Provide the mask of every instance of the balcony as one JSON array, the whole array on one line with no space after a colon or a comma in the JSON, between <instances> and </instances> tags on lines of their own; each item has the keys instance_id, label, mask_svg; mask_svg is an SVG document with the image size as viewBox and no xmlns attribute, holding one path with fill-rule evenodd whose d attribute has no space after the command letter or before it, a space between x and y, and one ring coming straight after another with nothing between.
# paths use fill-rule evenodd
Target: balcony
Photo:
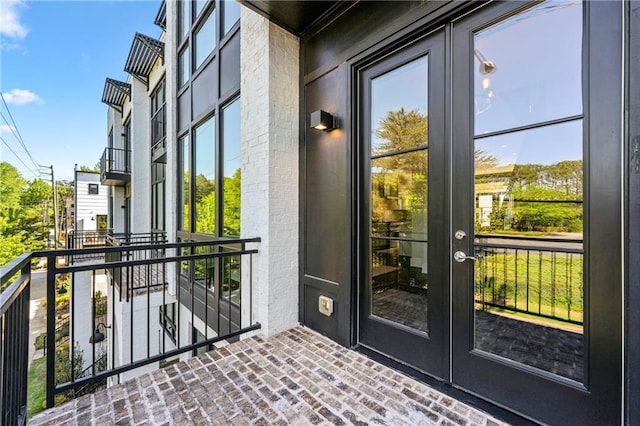
<instances>
[{"instance_id":1,"label":"balcony","mask_svg":"<svg viewBox=\"0 0 640 426\"><path fill-rule=\"evenodd\" d=\"M356 351L343 347L305 327L297 327L265 339L253 333L261 327L251 316L252 273L252 261L259 239L166 243L163 235L117 235L103 233L98 241L93 235L75 235L69 249L24 254L3 268L0 275L2 328L0 352L2 424L24 424L26 419L26 399L29 340L29 302L32 259L47 258L46 285L47 297L46 318L46 336L46 410L30 418L30 424L91 423L100 424L174 421L179 424L220 424L232 421L239 424L340 424L366 422L405 424L426 423L498 424L502 422L417 380L381 364ZM182 342L177 328L203 320L211 331ZM187 318L179 306L195 306L198 294L204 294L203 305L207 307L196 318L193 308ZM54 261L60 257L72 260L64 267Z\"/></svg>"},{"instance_id":2,"label":"balcony","mask_svg":"<svg viewBox=\"0 0 640 426\"><path fill-rule=\"evenodd\" d=\"M64 424L185 424L324 425L368 424L385 425L501 425L505 423L442 393L419 381L373 360L360 353L341 346L305 327L296 327L266 339L256 336L211 351L93 394L86 395L40 414L31 419L31 425Z\"/></svg>"},{"instance_id":3,"label":"balcony","mask_svg":"<svg viewBox=\"0 0 640 426\"><path fill-rule=\"evenodd\" d=\"M101 182L103 185L118 186L122 186L129 182L131 178L130 151L124 149L107 147L103 153L100 160L100 168Z\"/></svg>"},{"instance_id":4,"label":"balcony","mask_svg":"<svg viewBox=\"0 0 640 426\"><path fill-rule=\"evenodd\" d=\"M518 422L522 419L477 401L471 407L468 395L456 394L450 387L399 365L394 369L376 362L379 356L364 348L348 349L301 325L265 339L255 333L261 326L252 318L252 259L258 252L259 238L200 242L167 243L163 234L101 234L99 239L93 235L75 235L67 249L23 254L0 271L2 330L0 353L2 424L24 424L25 414L29 341L29 302L32 259L47 258L46 284L47 296L46 317L46 339L46 411L31 417L30 424L106 424L174 421L178 424L447 424L501 424L504 420ZM551 314L540 310L537 298L520 300L522 294L532 294L533 281L511 292L495 290L481 283L511 280L506 269L500 269L505 252L516 258L531 258L551 250L542 244L534 249L517 246L496 248L489 238L476 247L482 259L477 278L476 301L482 315L503 318L494 312L508 310L581 325L576 307L566 310L555 304ZM581 261L582 249L569 246L553 250L554 272L561 261L568 278L573 274L567 265ZM198 321L209 325L205 334L186 338L179 330ZM478 405L500 416L500 420L478 410ZM56 258L70 259L68 265L58 266ZM62 380L56 372L68 369Z\"/></svg>"},{"instance_id":5,"label":"balcony","mask_svg":"<svg viewBox=\"0 0 640 426\"><path fill-rule=\"evenodd\" d=\"M259 243L259 239L227 239L200 243L190 242L167 244L163 235L153 234L117 235L93 232L70 236L70 247L85 247L61 250L26 253L2 268L0 276L1 327L0 346L0 406L1 424L23 424L26 418L27 370L29 363L31 264L33 259L46 259L46 327L42 330L46 357L46 406L50 408L59 403L120 382L176 361L182 356L207 349L220 342L237 340L240 335L260 328L243 304L250 300L252 276L251 258L258 250L247 246ZM204 323L202 335L184 340L176 331L181 323L186 325L187 321ZM201 318L196 318L194 313L182 319L182 305L207 306ZM208 288L200 304L194 298L201 283L215 283L216 287Z\"/></svg>"}]
</instances>

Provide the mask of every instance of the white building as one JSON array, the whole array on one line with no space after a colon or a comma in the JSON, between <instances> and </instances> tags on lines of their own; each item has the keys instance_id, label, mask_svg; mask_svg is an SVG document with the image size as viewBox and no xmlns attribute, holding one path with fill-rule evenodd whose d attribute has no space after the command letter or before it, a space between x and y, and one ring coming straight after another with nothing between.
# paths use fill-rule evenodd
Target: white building
<instances>
[{"instance_id":1,"label":"white building","mask_svg":"<svg viewBox=\"0 0 640 426\"><path fill-rule=\"evenodd\" d=\"M74 186L75 232L83 232L103 230L106 231L108 228L107 214L108 216L108 187L102 184L99 173L85 172L75 170Z\"/></svg>"}]
</instances>

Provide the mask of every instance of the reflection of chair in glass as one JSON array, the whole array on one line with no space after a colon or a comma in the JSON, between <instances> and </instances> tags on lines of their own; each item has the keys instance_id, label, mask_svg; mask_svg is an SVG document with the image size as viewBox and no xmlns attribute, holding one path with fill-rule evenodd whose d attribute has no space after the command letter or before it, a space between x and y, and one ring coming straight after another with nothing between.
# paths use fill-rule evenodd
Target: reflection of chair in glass
<instances>
[{"instance_id":1,"label":"reflection of chair in glass","mask_svg":"<svg viewBox=\"0 0 640 426\"><path fill-rule=\"evenodd\" d=\"M396 242L388 240L377 239L372 241L372 287L374 292L383 291L384 289L397 287L398 282L398 273L399 269Z\"/></svg>"}]
</instances>

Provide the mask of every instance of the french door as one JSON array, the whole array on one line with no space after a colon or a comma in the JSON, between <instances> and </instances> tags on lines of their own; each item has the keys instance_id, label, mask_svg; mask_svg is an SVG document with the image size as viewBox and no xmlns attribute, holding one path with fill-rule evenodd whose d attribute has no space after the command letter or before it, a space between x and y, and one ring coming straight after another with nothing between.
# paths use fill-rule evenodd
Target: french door
<instances>
[{"instance_id":1,"label":"french door","mask_svg":"<svg viewBox=\"0 0 640 426\"><path fill-rule=\"evenodd\" d=\"M618 137L621 120L621 70L619 5L612 2L545 1L526 4L519 2L491 2L370 63L359 71L360 113L360 266L359 343L539 422L564 424L619 423L622 379L621 358L621 143Z\"/></svg>"}]
</instances>

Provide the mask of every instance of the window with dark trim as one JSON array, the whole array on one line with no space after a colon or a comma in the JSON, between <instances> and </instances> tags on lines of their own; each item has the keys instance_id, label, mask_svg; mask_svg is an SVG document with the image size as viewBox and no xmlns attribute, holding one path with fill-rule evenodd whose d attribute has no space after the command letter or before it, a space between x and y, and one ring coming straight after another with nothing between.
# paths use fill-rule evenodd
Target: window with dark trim
<instances>
[{"instance_id":1,"label":"window with dark trim","mask_svg":"<svg viewBox=\"0 0 640 426\"><path fill-rule=\"evenodd\" d=\"M176 335L177 331L176 322L177 316L176 311L177 307L175 302L169 304L161 305L159 311L159 323L163 328L167 336L171 339L174 344L176 343Z\"/></svg>"},{"instance_id":2,"label":"window with dark trim","mask_svg":"<svg viewBox=\"0 0 640 426\"><path fill-rule=\"evenodd\" d=\"M212 10L207 15L196 30L194 34L193 43L194 47L193 48L194 70L198 69L203 64L206 59L214 50L216 43L215 28L216 30L214 10Z\"/></svg>"},{"instance_id":3,"label":"window with dark trim","mask_svg":"<svg viewBox=\"0 0 640 426\"><path fill-rule=\"evenodd\" d=\"M90 183L89 185L88 183L88 194L91 195L98 195L99 193L99 184Z\"/></svg>"},{"instance_id":4,"label":"window with dark trim","mask_svg":"<svg viewBox=\"0 0 640 426\"><path fill-rule=\"evenodd\" d=\"M156 87L151 96L151 171L151 227L153 231L161 231L165 230L165 190L166 160L166 101L165 80L163 78Z\"/></svg>"},{"instance_id":5,"label":"window with dark trim","mask_svg":"<svg viewBox=\"0 0 640 426\"><path fill-rule=\"evenodd\" d=\"M240 4L235 0L226 0L222 2L223 12L222 26L223 28L223 36L226 35L240 18Z\"/></svg>"},{"instance_id":6,"label":"window with dark trim","mask_svg":"<svg viewBox=\"0 0 640 426\"><path fill-rule=\"evenodd\" d=\"M177 240L182 241L203 241L240 236L240 194L241 172L240 126L240 74L239 53L240 45L239 6L222 0L179 2L179 23L186 28L179 32L173 54L178 62L178 82L175 96L178 100L177 158L176 163L179 178L176 183L178 197ZM239 263L236 259L223 262L219 259L200 259L183 262L180 269L183 281L208 290L210 306L217 306L217 300L228 306L239 302L240 282ZM184 250L184 254L200 254L211 251L220 252L226 248L215 246ZM212 91L195 90L203 80Z\"/></svg>"},{"instance_id":7,"label":"window with dark trim","mask_svg":"<svg viewBox=\"0 0 640 426\"><path fill-rule=\"evenodd\" d=\"M154 91L151 96L151 146L153 147L157 144L164 141L166 134L166 114L165 107L166 103L165 86L165 80L162 79Z\"/></svg>"}]
</instances>

